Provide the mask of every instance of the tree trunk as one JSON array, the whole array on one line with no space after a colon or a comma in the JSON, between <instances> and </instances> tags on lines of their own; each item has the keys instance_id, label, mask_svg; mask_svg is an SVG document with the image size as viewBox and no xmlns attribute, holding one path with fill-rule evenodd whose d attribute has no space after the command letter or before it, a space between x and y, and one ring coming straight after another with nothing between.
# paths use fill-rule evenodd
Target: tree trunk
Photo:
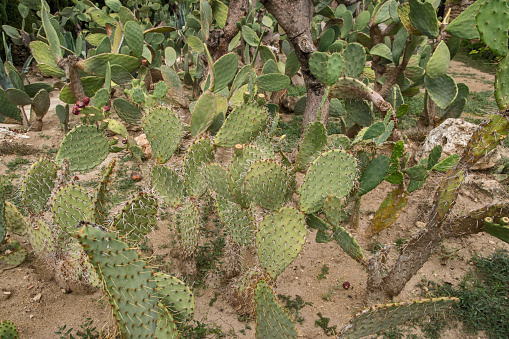
<instances>
[{"instance_id":1,"label":"tree trunk","mask_svg":"<svg viewBox=\"0 0 509 339\"><path fill-rule=\"evenodd\" d=\"M66 78L69 79L69 89L71 93L76 101L81 101L86 96L84 91L83 86L79 72L79 71L76 65L79 60L79 58L75 56L68 56L70 57L59 59L57 65L65 71Z\"/></svg>"},{"instance_id":2,"label":"tree trunk","mask_svg":"<svg viewBox=\"0 0 509 339\"><path fill-rule=\"evenodd\" d=\"M309 60L312 53L316 51L316 48L313 44L310 27L314 11L314 6L312 0L260 0L270 14L274 16L287 35L290 42L294 48L297 57L300 62L303 76L307 91L307 101L303 119L303 128L310 122L317 120L317 113L321 105L326 86L313 76L309 68ZM327 99L325 103L321 108L321 120L326 124L328 117L329 100Z\"/></svg>"}]
</instances>

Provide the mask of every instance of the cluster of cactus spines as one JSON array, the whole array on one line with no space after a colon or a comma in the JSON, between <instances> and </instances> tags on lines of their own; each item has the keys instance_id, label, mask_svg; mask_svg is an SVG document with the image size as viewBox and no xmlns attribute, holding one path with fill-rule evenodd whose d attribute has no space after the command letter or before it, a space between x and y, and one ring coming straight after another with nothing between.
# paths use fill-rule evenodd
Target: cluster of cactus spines
<instances>
[{"instance_id":1,"label":"cluster of cactus spines","mask_svg":"<svg viewBox=\"0 0 509 339\"><path fill-rule=\"evenodd\" d=\"M275 210L279 209L286 200L287 192L290 188L290 180L287 169L275 161L270 160L261 160L257 161L251 165L245 177L242 190L246 199L252 203L257 204L266 209Z\"/></svg>"},{"instance_id":2,"label":"cluster of cactus spines","mask_svg":"<svg viewBox=\"0 0 509 339\"><path fill-rule=\"evenodd\" d=\"M261 106L256 103L245 103L235 107L225 120L223 125L214 138L214 142L217 146L228 147L232 147L236 145L245 143L255 138L261 131L265 129L267 125L268 115L265 106Z\"/></svg>"},{"instance_id":3,"label":"cluster of cactus spines","mask_svg":"<svg viewBox=\"0 0 509 339\"><path fill-rule=\"evenodd\" d=\"M305 242L307 232L305 219L303 214L296 209L288 207L284 207L279 210L266 215L259 225L256 235L256 242L259 261L261 266L274 281L280 273L295 259L302 249Z\"/></svg>"},{"instance_id":4,"label":"cluster of cactus spines","mask_svg":"<svg viewBox=\"0 0 509 339\"><path fill-rule=\"evenodd\" d=\"M185 184L188 194L191 196L199 197L205 192L207 188L203 172L203 167L209 163L213 162L215 157L214 151L216 146L208 139L204 138L200 138L195 141L188 149L184 157L183 167L184 171Z\"/></svg>"},{"instance_id":5,"label":"cluster of cactus spines","mask_svg":"<svg viewBox=\"0 0 509 339\"><path fill-rule=\"evenodd\" d=\"M509 217L501 217L498 221L498 223L495 223L493 218L487 217L484 222L483 230L487 233L498 238L507 243L509 243Z\"/></svg>"},{"instance_id":6,"label":"cluster of cactus spines","mask_svg":"<svg viewBox=\"0 0 509 339\"><path fill-rule=\"evenodd\" d=\"M216 205L219 217L225 228L227 233L235 243L243 246L252 244L254 233L254 220L249 209L244 209L238 204L219 195L216 198Z\"/></svg>"},{"instance_id":7,"label":"cluster of cactus spines","mask_svg":"<svg viewBox=\"0 0 509 339\"><path fill-rule=\"evenodd\" d=\"M309 123L306 127L302 141L299 147L299 151L294 167L294 171L301 171L306 169L307 165L315 159L324 149L327 142L327 134L325 126L319 121Z\"/></svg>"},{"instance_id":8,"label":"cluster of cactus spines","mask_svg":"<svg viewBox=\"0 0 509 339\"><path fill-rule=\"evenodd\" d=\"M101 180L95 191L93 199L93 203L94 209L93 208L94 218L95 222L99 224L104 224L108 213L107 204L107 190L114 168L116 164L116 160L114 158L108 165L104 167Z\"/></svg>"},{"instance_id":9,"label":"cluster of cactus spines","mask_svg":"<svg viewBox=\"0 0 509 339\"><path fill-rule=\"evenodd\" d=\"M368 227L367 232L369 234L375 234L380 232L393 224L398 218L403 209L406 207L408 199L408 193L403 187L398 187L389 193L375 213L375 214Z\"/></svg>"},{"instance_id":10,"label":"cluster of cactus spines","mask_svg":"<svg viewBox=\"0 0 509 339\"><path fill-rule=\"evenodd\" d=\"M176 221L177 225L177 236L181 249L181 254L184 259L192 257L198 247L199 235L201 220L196 200L189 199L181 204L181 205L177 211Z\"/></svg>"},{"instance_id":11,"label":"cluster of cactus spines","mask_svg":"<svg viewBox=\"0 0 509 339\"><path fill-rule=\"evenodd\" d=\"M178 147L182 134L182 130L183 128L177 115L171 108L160 106L159 107L148 110L143 119L143 129L152 148L153 153L156 158L157 162L162 164L169 160Z\"/></svg>"},{"instance_id":12,"label":"cluster of cactus spines","mask_svg":"<svg viewBox=\"0 0 509 339\"><path fill-rule=\"evenodd\" d=\"M406 302L393 303L382 305L375 305L356 314L350 321L340 332L338 338L347 339L359 338L377 333L393 327L400 326L415 319L420 319L426 316L433 315L444 312L451 308L455 303L459 302L459 299L454 297L440 297L442 298L423 299Z\"/></svg>"},{"instance_id":13,"label":"cluster of cactus spines","mask_svg":"<svg viewBox=\"0 0 509 339\"><path fill-rule=\"evenodd\" d=\"M89 125L82 125L75 128L65 136L57 153L55 160L58 163L62 163L65 158L70 162L70 171L83 171L91 169L103 162L106 158L109 152L109 147L108 142L104 135L104 132L98 129L97 126Z\"/></svg>"},{"instance_id":14,"label":"cluster of cactus spines","mask_svg":"<svg viewBox=\"0 0 509 339\"><path fill-rule=\"evenodd\" d=\"M325 200L330 194L334 194L341 198L345 198L353 188L356 182L357 168L357 161L353 156L342 150L333 150L322 153L317 159L315 159L306 173L303 185L300 188L300 207L303 212L307 214L316 212L321 209Z\"/></svg>"},{"instance_id":15,"label":"cluster of cactus spines","mask_svg":"<svg viewBox=\"0 0 509 339\"><path fill-rule=\"evenodd\" d=\"M203 133L211 126L215 119L217 114L217 103L216 96L213 92L205 91L198 99L194 107L192 112L191 123L191 135L195 137Z\"/></svg>"},{"instance_id":16,"label":"cluster of cactus spines","mask_svg":"<svg viewBox=\"0 0 509 339\"><path fill-rule=\"evenodd\" d=\"M154 338L159 339L178 339L179 335L177 327L175 321L172 316L169 310L160 302L158 304L158 315L156 327L156 330L154 334Z\"/></svg>"},{"instance_id":17,"label":"cluster of cactus spines","mask_svg":"<svg viewBox=\"0 0 509 339\"><path fill-rule=\"evenodd\" d=\"M157 294L162 303L170 312L174 320L178 323L185 323L191 320L194 316L195 304L195 300L194 295L190 288L183 282L177 278L164 273L158 272L160 273L154 273L154 279L156 282L156 288Z\"/></svg>"},{"instance_id":18,"label":"cluster of cactus spines","mask_svg":"<svg viewBox=\"0 0 509 339\"><path fill-rule=\"evenodd\" d=\"M158 201L152 194L142 192L126 203L121 212L117 214L113 222L112 226L118 233L121 237L125 237L130 242L138 242L142 240L145 235L151 231L155 226L157 221L156 217L158 210Z\"/></svg>"},{"instance_id":19,"label":"cluster of cactus spines","mask_svg":"<svg viewBox=\"0 0 509 339\"><path fill-rule=\"evenodd\" d=\"M140 124L143 117L143 115L139 108L129 102L129 101L122 98L116 98L113 102L113 107L118 116L124 121L129 124L138 125Z\"/></svg>"},{"instance_id":20,"label":"cluster of cactus spines","mask_svg":"<svg viewBox=\"0 0 509 339\"><path fill-rule=\"evenodd\" d=\"M273 291L265 280L261 279L257 284L255 292L256 308L256 338L260 339L269 338L297 338L298 334L291 317L281 306L276 299Z\"/></svg>"},{"instance_id":21,"label":"cluster of cactus spines","mask_svg":"<svg viewBox=\"0 0 509 339\"><path fill-rule=\"evenodd\" d=\"M93 211L94 207L93 202L86 189L81 186L72 183L67 185L60 187L52 198L53 205L52 203L53 223L60 227L63 232L69 234L77 233L76 226L80 221L93 221Z\"/></svg>"},{"instance_id":22,"label":"cluster of cactus spines","mask_svg":"<svg viewBox=\"0 0 509 339\"><path fill-rule=\"evenodd\" d=\"M24 204L34 213L39 213L43 211L48 202L52 192L57 174L56 166L51 160L45 159L41 159L30 167L25 176L23 183L21 195Z\"/></svg>"},{"instance_id":23,"label":"cluster of cactus spines","mask_svg":"<svg viewBox=\"0 0 509 339\"><path fill-rule=\"evenodd\" d=\"M15 234L20 236L25 235L27 231L28 223L27 219L20 213L16 206L8 201L5 201L5 226L7 230ZM1 194L0 197L1 200Z\"/></svg>"},{"instance_id":24,"label":"cluster of cactus spines","mask_svg":"<svg viewBox=\"0 0 509 339\"><path fill-rule=\"evenodd\" d=\"M12 322L8 320L3 320L5 321L0 322L0 338L5 339L17 339L19 338L18 333L15 326Z\"/></svg>"},{"instance_id":25,"label":"cluster of cactus spines","mask_svg":"<svg viewBox=\"0 0 509 339\"><path fill-rule=\"evenodd\" d=\"M147 262L141 259L136 250L132 249L126 244L117 239L115 233L108 233L90 226L84 226L79 233L78 238L91 261L104 283L104 287L107 292L111 306L118 325L124 335L129 338L142 338L152 336L155 331L158 312L158 306L157 284Z\"/></svg>"},{"instance_id":26,"label":"cluster of cactus spines","mask_svg":"<svg viewBox=\"0 0 509 339\"><path fill-rule=\"evenodd\" d=\"M155 193L167 204L171 207L175 207L180 204L186 195L186 189L183 180L176 171L164 166L158 165L154 165L151 170L151 185Z\"/></svg>"}]
</instances>

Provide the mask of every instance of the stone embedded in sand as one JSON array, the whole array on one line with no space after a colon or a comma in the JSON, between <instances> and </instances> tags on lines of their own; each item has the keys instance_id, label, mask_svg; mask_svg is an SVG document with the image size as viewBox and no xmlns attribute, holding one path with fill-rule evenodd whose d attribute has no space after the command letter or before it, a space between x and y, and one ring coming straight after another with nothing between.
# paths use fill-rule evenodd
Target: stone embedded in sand
<instances>
[{"instance_id":1,"label":"stone embedded in sand","mask_svg":"<svg viewBox=\"0 0 509 339\"><path fill-rule=\"evenodd\" d=\"M478 126L460 119L448 118L441 125L432 130L431 130L423 144L418 150L415 157L416 161L419 161L424 158L427 157L435 145L441 145L443 148L441 160L452 154L458 154L460 158L467 144L475 130L477 130ZM478 161L471 169L474 170L483 170L493 167L501 157L498 147L490 152L483 158Z\"/></svg>"},{"instance_id":2,"label":"stone embedded in sand","mask_svg":"<svg viewBox=\"0 0 509 339\"><path fill-rule=\"evenodd\" d=\"M149 143L145 134L142 134L135 138L135 140L137 144L142 150L146 159L150 159L152 155L152 149L150 143Z\"/></svg>"}]
</instances>

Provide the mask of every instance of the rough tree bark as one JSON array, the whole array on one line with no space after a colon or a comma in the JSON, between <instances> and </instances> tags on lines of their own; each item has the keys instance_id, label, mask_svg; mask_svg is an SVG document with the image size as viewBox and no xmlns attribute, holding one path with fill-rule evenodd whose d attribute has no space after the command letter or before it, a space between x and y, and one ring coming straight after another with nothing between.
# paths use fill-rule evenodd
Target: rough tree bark
<instances>
[{"instance_id":1,"label":"rough tree bark","mask_svg":"<svg viewBox=\"0 0 509 339\"><path fill-rule=\"evenodd\" d=\"M83 99L86 96L84 91L83 86L77 65L79 58L73 55L69 56L69 57L58 60L57 65L64 70L66 78L69 79L69 89L74 98L78 101Z\"/></svg>"},{"instance_id":2,"label":"rough tree bark","mask_svg":"<svg viewBox=\"0 0 509 339\"><path fill-rule=\"evenodd\" d=\"M287 35L290 42L294 48L297 57L301 65L301 70L306 85L307 93L307 102L303 118L303 128L308 123L317 120L317 113L321 105L322 99L325 92L326 86L313 76L309 68L309 60L312 53L317 50L313 43L310 27L314 11L314 6L312 0L260 0L270 14L274 16ZM321 109L321 120L326 124L328 117L329 100L327 100Z\"/></svg>"}]
</instances>

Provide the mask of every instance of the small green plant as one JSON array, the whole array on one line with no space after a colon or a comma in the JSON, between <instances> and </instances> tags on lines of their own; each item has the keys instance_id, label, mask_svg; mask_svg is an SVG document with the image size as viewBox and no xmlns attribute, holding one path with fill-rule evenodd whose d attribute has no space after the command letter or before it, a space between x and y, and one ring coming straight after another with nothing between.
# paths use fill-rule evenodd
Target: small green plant
<instances>
[{"instance_id":1,"label":"small green plant","mask_svg":"<svg viewBox=\"0 0 509 339\"><path fill-rule=\"evenodd\" d=\"M314 305L310 302L305 302L300 295L296 295L294 300L289 296L281 295L283 294L278 294L277 296L280 300L284 302L284 307L293 314L294 318L294 320L300 324L304 323L305 318L300 315L300 310L306 306L307 305L311 306Z\"/></svg>"},{"instance_id":2,"label":"small green plant","mask_svg":"<svg viewBox=\"0 0 509 339\"><path fill-rule=\"evenodd\" d=\"M332 326L329 326L330 318L323 317L321 313L319 311L317 314L319 318L320 319L315 320L315 327L321 327L326 335L329 336L333 336L337 335L336 325Z\"/></svg>"},{"instance_id":3,"label":"small green plant","mask_svg":"<svg viewBox=\"0 0 509 339\"><path fill-rule=\"evenodd\" d=\"M328 274L329 274L329 270L330 268L328 264L324 264L321 269L321 273L318 274L318 278L319 280L326 279Z\"/></svg>"},{"instance_id":4,"label":"small green plant","mask_svg":"<svg viewBox=\"0 0 509 339\"><path fill-rule=\"evenodd\" d=\"M192 339L215 338L226 338L226 334L222 330L220 326L214 323L213 324L209 324L195 320L193 319L194 325L188 324L179 328L180 334L180 338L187 339Z\"/></svg>"},{"instance_id":5,"label":"small green plant","mask_svg":"<svg viewBox=\"0 0 509 339\"><path fill-rule=\"evenodd\" d=\"M406 239L402 238L398 238L395 243L395 245L399 253L403 253L402 252L404 245L409 241Z\"/></svg>"},{"instance_id":6,"label":"small green plant","mask_svg":"<svg viewBox=\"0 0 509 339\"><path fill-rule=\"evenodd\" d=\"M99 339L100 335L95 326L93 328L93 321L91 318L87 318L84 323L80 325L80 330L77 330L73 336L73 328L67 329L67 324L57 328L59 330L54 333L59 336L59 339Z\"/></svg>"},{"instance_id":7,"label":"small green plant","mask_svg":"<svg viewBox=\"0 0 509 339\"><path fill-rule=\"evenodd\" d=\"M331 287L329 287L327 292L321 295L321 298L326 301L330 301L332 297L335 293L338 290L342 287L342 283L341 280L337 280L335 285L334 285Z\"/></svg>"},{"instance_id":8,"label":"small green plant","mask_svg":"<svg viewBox=\"0 0 509 339\"><path fill-rule=\"evenodd\" d=\"M30 163L31 162L27 159L19 156L15 156L17 157L5 164L8 168L9 173L10 172L13 172L17 170L19 166L25 165Z\"/></svg>"},{"instance_id":9,"label":"small green plant","mask_svg":"<svg viewBox=\"0 0 509 339\"><path fill-rule=\"evenodd\" d=\"M446 245L442 244L439 249L438 254L440 260L443 266L447 264L451 261L456 259L460 259L461 257L459 253L460 249L459 248L451 247L447 247Z\"/></svg>"}]
</instances>

